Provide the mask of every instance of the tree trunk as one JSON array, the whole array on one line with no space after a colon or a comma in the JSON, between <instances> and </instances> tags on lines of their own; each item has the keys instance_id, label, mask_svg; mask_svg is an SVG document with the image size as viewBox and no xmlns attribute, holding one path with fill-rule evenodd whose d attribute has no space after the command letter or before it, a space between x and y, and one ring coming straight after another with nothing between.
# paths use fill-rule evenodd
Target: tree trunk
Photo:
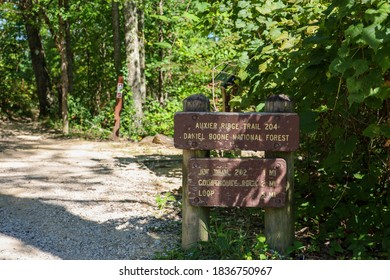
<instances>
[{"instance_id":1,"label":"tree trunk","mask_svg":"<svg viewBox=\"0 0 390 280\"><path fill-rule=\"evenodd\" d=\"M139 45L140 65L141 84L140 88L142 97L144 102L146 99L146 90L145 65L145 46L144 25L144 12L140 9L138 9L138 29Z\"/></svg>"},{"instance_id":2,"label":"tree trunk","mask_svg":"<svg viewBox=\"0 0 390 280\"><path fill-rule=\"evenodd\" d=\"M131 87L133 104L135 112L134 119L134 132L139 135L143 134L143 129L142 125L143 113L142 106L143 108L144 96L142 90L141 67L142 63L140 54L139 33L138 26L139 28L137 7L134 1L126 1L124 5L125 33L126 55L126 62L128 70L127 84Z\"/></svg>"},{"instance_id":3,"label":"tree trunk","mask_svg":"<svg viewBox=\"0 0 390 280\"><path fill-rule=\"evenodd\" d=\"M66 53L66 58L68 65L67 69L69 93L73 93L73 54L71 46L71 30L70 28L71 24L69 19L68 19L66 20L65 21L65 33ZM66 13L67 12L69 11L69 0L65 0L64 3Z\"/></svg>"},{"instance_id":4,"label":"tree trunk","mask_svg":"<svg viewBox=\"0 0 390 280\"><path fill-rule=\"evenodd\" d=\"M68 105L68 96L70 92L72 87L71 83L72 75L71 63L70 38L70 27L69 20L65 20L62 14L59 14L59 28L58 45L60 53L61 59L61 94L62 92L61 101L61 107L63 126L63 133L68 135L69 131ZM69 10L69 5L68 0L59 0L58 5L60 10L63 8L65 12Z\"/></svg>"},{"instance_id":5,"label":"tree trunk","mask_svg":"<svg viewBox=\"0 0 390 280\"><path fill-rule=\"evenodd\" d=\"M158 70L158 92L160 104L165 102L164 89L164 75L161 65ZM163 23L164 22L161 22L159 28L159 41L161 44L164 40ZM163 48L159 48L159 57L162 65L164 58L164 52ZM159 0L159 13L162 17L163 15L163 0Z\"/></svg>"},{"instance_id":6,"label":"tree trunk","mask_svg":"<svg viewBox=\"0 0 390 280\"><path fill-rule=\"evenodd\" d=\"M38 26L38 15L32 11L33 5L31 0L20 1L21 4L20 7L23 11L23 18L27 36L31 57L32 64L37 86L37 91L39 103L39 116L40 118L48 116L49 112L50 104L49 99L52 93L51 90L51 82L48 70L46 66L46 60L44 50L41 41L40 31Z\"/></svg>"},{"instance_id":7,"label":"tree trunk","mask_svg":"<svg viewBox=\"0 0 390 280\"><path fill-rule=\"evenodd\" d=\"M114 63L115 69L117 76L120 76L122 67L121 60L121 49L120 28L120 24L119 7L119 3L114 1L112 1L112 22L113 36L114 56Z\"/></svg>"}]
</instances>

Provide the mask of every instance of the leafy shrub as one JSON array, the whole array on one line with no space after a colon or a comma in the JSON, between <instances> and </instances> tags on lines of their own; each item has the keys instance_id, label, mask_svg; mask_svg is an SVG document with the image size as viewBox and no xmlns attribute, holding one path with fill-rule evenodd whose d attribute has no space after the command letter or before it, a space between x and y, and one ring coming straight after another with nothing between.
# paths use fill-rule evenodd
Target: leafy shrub
<instances>
[{"instance_id":1,"label":"leafy shrub","mask_svg":"<svg viewBox=\"0 0 390 280\"><path fill-rule=\"evenodd\" d=\"M121 134L132 139L137 141L141 139L146 135L150 135L163 134L169 136L173 136L173 117L175 113L182 110L181 107L182 107L181 102L176 98L169 98L163 105L158 101L151 98L148 98L144 105L143 131L142 134L135 131L133 121L134 109L132 108L132 104L128 97L125 97L125 101L124 108L121 115Z\"/></svg>"},{"instance_id":2,"label":"leafy shrub","mask_svg":"<svg viewBox=\"0 0 390 280\"><path fill-rule=\"evenodd\" d=\"M176 98L170 98L163 104L157 101L152 99L148 99L145 105L144 127L147 135L163 134L169 136L173 136L173 122L175 113L182 110L182 106L181 102Z\"/></svg>"}]
</instances>

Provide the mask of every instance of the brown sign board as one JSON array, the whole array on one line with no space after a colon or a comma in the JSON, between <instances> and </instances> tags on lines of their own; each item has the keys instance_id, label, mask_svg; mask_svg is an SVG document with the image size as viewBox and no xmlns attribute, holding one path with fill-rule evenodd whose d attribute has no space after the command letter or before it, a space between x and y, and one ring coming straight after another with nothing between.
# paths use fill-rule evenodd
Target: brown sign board
<instances>
[{"instance_id":1,"label":"brown sign board","mask_svg":"<svg viewBox=\"0 0 390 280\"><path fill-rule=\"evenodd\" d=\"M299 148L299 116L295 113L232 113L188 112L180 112L175 114L174 121L174 144L176 148L191 150L243 150L266 151L293 151Z\"/></svg>"},{"instance_id":2,"label":"brown sign board","mask_svg":"<svg viewBox=\"0 0 390 280\"><path fill-rule=\"evenodd\" d=\"M285 205L287 180L286 176L287 170L286 162L283 158L271 159L249 158L242 159L216 158L190 158L189 163L188 184L189 192L188 197L191 205L203 207L267 207L271 208L282 207Z\"/></svg>"}]
</instances>

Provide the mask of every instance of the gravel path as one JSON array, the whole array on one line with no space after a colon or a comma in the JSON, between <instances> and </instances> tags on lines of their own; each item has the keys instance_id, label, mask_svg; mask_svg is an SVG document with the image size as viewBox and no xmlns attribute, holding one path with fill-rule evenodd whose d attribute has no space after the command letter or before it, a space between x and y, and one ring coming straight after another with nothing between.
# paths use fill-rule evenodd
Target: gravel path
<instances>
[{"instance_id":1,"label":"gravel path","mask_svg":"<svg viewBox=\"0 0 390 280\"><path fill-rule=\"evenodd\" d=\"M95 142L62 138L53 132L43 131L31 124L18 124L0 121L0 259L150 259L159 251L171 247L180 242L180 219L177 207L168 206L161 210L156 206L156 196L177 190L181 184L180 163L180 151L173 148L154 144L134 144L127 142Z\"/></svg>"}]
</instances>

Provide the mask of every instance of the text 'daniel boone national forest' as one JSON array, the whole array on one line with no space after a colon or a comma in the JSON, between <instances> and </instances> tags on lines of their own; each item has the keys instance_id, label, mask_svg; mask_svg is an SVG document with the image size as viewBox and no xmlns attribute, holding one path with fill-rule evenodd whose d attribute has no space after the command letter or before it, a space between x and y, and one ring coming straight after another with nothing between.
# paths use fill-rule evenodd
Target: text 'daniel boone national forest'
<instances>
[{"instance_id":1,"label":"text 'daniel boone national forest'","mask_svg":"<svg viewBox=\"0 0 390 280\"><path fill-rule=\"evenodd\" d=\"M233 150L282 151L293 151L297 149L299 145L299 116L294 113L219 113L181 112L175 114L174 129L174 142L176 148L194 150Z\"/></svg>"}]
</instances>

